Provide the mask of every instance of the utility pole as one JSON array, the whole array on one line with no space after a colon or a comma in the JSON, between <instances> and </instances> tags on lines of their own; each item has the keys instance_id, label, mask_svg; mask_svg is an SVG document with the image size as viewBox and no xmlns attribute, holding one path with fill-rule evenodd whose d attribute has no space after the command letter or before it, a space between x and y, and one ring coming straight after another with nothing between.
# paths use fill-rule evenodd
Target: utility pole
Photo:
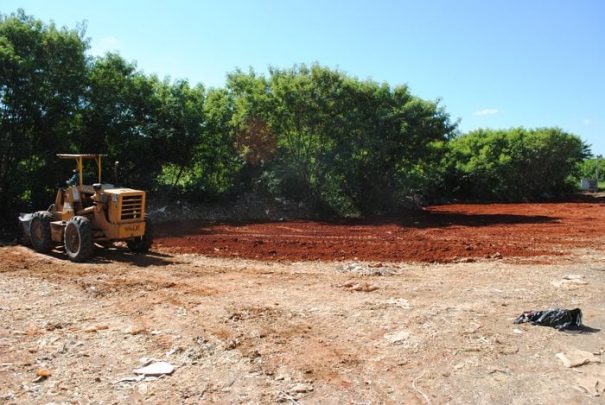
<instances>
[{"instance_id":1,"label":"utility pole","mask_svg":"<svg viewBox=\"0 0 605 405\"><path fill-rule=\"evenodd\" d=\"M597 184L596 189L598 193L599 190L599 170L600 162L602 158L602 155L598 154L600 155L597 155L596 164L596 180Z\"/></svg>"}]
</instances>

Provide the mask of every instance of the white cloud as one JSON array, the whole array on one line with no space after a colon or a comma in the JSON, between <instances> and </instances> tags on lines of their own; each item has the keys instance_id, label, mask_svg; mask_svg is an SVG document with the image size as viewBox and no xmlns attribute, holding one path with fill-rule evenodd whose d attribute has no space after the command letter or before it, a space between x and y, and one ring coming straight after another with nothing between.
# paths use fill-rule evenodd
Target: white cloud
<instances>
[{"instance_id":1,"label":"white cloud","mask_svg":"<svg viewBox=\"0 0 605 405\"><path fill-rule=\"evenodd\" d=\"M112 36L108 36L97 40L93 40L90 51L92 55L96 56L100 56L110 51L117 51L120 46L120 42L117 38Z\"/></svg>"},{"instance_id":2,"label":"white cloud","mask_svg":"<svg viewBox=\"0 0 605 405\"><path fill-rule=\"evenodd\" d=\"M474 112L473 115L478 116L486 116L498 114L500 111L500 110L492 108L485 108L487 109L482 109Z\"/></svg>"},{"instance_id":3,"label":"white cloud","mask_svg":"<svg viewBox=\"0 0 605 405\"><path fill-rule=\"evenodd\" d=\"M582 121L584 125L589 126L592 124L592 120L588 118L584 118L586 119L582 119L584 120Z\"/></svg>"}]
</instances>

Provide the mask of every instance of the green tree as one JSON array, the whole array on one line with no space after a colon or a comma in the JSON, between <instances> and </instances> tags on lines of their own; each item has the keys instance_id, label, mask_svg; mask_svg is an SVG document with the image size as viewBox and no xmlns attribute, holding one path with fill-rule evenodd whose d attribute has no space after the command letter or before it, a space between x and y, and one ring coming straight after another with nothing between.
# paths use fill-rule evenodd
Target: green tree
<instances>
[{"instance_id":1,"label":"green tree","mask_svg":"<svg viewBox=\"0 0 605 405\"><path fill-rule=\"evenodd\" d=\"M239 69L227 76L226 89L229 99L232 104L232 114L229 122L230 130L232 134L236 153L243 164L241 169L240 178L243 187L251 189L258 189L258 180L265 169L275 156L277 151L277 138L271 121L275 113L275 104L265 77L257 74L252 70L245 74Z\"/></svg>"},{"instance_id":2,"label":"green tree","mask_svg":"<svg viewBox=\"0 0 605 405\"><path fill-rule=\"evenodd\" d=\"M271 125L279 140L280 172L292 176L291 184L315 203L340 215L379 212L396 208L402 201L402 197L419 188L423 180L421 170L433 157L435 143L444 142L452 136L456 125L450 122L449 117L438 104L413 97L405 86L390 89L389 85L359 80L317 65L308 68L303 65L292 69L271 71L270 90L276 101L274 105L275 111Z\"/></svg>"},{"instance_id":3,"label":"green tree","mask_svg":"<svg viewBox=\"0 0 605 405\"><path fill-rule=\"evenodd\" d=\"M234 123L234 100L226 89L211 89L207 92L203 108L203 124L197 143L191 150L191 163L182 173L178 181L177 187L178 191L195 200L210 201L223 199L243 190L241 178L245 162L241 155L237 150L236 133ZM173 179L179 174L172 164L164 167L162 180L168 178Z\"/></svg>"},{"instance_id":4,"label":"green tree","mask_svg":"<svg viewBox=\"0 0 605 405\"><path fill-rule=\"evenodd\" d=\"M164 166L164 173L169 172L173 174L170 180L172 191L178 185L183 176L193 164L196 149L202 140L203 134L205 89L200 85L191 88L187 81L178 81L172 84L167 80L155 83L155 92L156 106L154 115L153 132L154 155L159 156Z\"/></svg>"},{"instance_id":5,"label":"green tree","mask_svg":"<svg viewBox=\"0 0 605 405\"><path fill-rule=\"evenodd\" d=\"M159 100L157 89L161 84L156 77L148 77L137 71L135 64L126 62L120 55L110 53L92 62L88 74L87 89L84 95L85 102L80 118L82 130L74 141L74 149L83 152L107 153L110 161L119 161L120 165L118 183L149 189L153 187L155 177L161 170L162 158L154 147L154 136L159 134L157 115Z\"/></svg>"},{"instance_id":6,"label":"green tree","mask_svg":"<svg viewBox=\"0 0 605 405\"><path fill-rule=\"evenodd\" d=\"M234 138L238 154L244 162L241 177L249 187L305 202L323 211L339 215L356 215L393 209L402 202L402 197L422 187L426 174L422 171L435 157L436 145L444 142L452 136L456 125L451 123L447 114L437 103L422 100L411 95L406 87L391 89L388 85L352 78L339 71L316 65L309 67L302 65L287 69L270 68L268 79L252 71L245 73L237 71L228 76L226 93L233 112L227 125Z\"/></svg>"},{"instance_id":7,"label":"green tree","mask_svg":"<svg viewBox=\"0 0 605 405\"><path fill-rule=\"evenodd\" d=\"M557 128L544 128L528 130L521 128L515 128L508 130L477 130L450 142L450 150L445 162L448 189L455 195L467 198L488 198L500 200L514 200L533 199L556 195L571 191L575 188L575 179L578 173L578 164L588 155L588 148L579 137L565 132Z\"/></svg>"},{"instance_id":8,"label":"green tree","mask_svg":"<svg viewBox=\"0 0 605 405\"><path fill-rule=\"evenodd\" d=\"M57 28L54 24L46 24L25 14L22 9L13 14L0 16L0 202L3 207L15 207L25 204L38 208L48 202L51 189L62 179L55 155L68 149L71 138L78 128L74 119L81 107L86 74L86 59L85 54L88 44L84 37L84 29ZM7 209L2 213L12 215L11 210Z\"/></svg>"}]
</instances>

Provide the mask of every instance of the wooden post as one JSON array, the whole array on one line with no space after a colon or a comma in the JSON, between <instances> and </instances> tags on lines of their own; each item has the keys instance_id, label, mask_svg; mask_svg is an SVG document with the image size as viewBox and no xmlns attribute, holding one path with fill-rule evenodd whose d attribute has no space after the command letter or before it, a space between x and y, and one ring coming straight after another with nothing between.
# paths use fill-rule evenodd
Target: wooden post
<instances>
[{"instance_id":1,"label":"wooden post","mask_svg":"<svg viewBox=\"0 0 605 405\"><path fill-rule=\"evenodd\" d=\"M77 157L76 160L79 173L79 185L82 186L83 184L83 161L82 157Z\"/></svg>"}]
</instances>

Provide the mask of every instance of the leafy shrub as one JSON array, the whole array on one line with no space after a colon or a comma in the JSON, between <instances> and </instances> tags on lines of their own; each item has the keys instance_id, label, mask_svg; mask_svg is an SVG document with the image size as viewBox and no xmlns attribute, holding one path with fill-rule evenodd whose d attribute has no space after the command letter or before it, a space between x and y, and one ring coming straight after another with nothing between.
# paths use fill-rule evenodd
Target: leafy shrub
<instances>
[{"instance_id":1,"label":"leafy shrub","mask_svg":"<svg viewBox=\"0 0 605 405\"><path fill-rule=\"evenodd\" d=\"M509 201L541 198L565 193L574 190L579 164L587 155L588 149L580 138L556 128L544 128L531 130L520 128L505 130L476 130L449 142L449 150L443 163L445 189L456 196L464 198L492 199Z\"/></svg>"}]
</instances>

